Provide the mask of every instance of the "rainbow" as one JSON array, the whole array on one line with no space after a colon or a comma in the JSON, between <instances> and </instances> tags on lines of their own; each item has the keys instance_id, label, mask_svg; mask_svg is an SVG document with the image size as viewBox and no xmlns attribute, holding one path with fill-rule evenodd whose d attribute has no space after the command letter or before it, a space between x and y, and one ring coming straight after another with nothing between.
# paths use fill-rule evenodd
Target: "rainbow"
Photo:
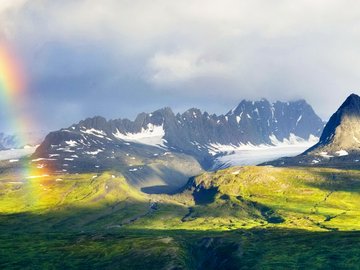
<instances>
[{"instance_id":1,"label":"rainbow","mask_svg":"<svg viewBox=\"0 0 360 270\"><path fill-rule=\"evenodd\" d=\"M22 66L14 50L8 44L0 43L0 100L1 110L5 112L9 127L17 136L20 145L24 145L28 142L27 133L30 130L29 127L34 127L29 117L29 112L26 111L27 99L27 85ZM48 173L47 169L34 163L25 160L21 165L21 169L19 173L12 176L19 180L23 181L26 190L28 190L28 201L32 204L37 204L39 200L38 191L43 188L43 184L46 179L42 179L43 177L47 178Z\"/></svg>"},{"instance_id":2,"label":"rainbow","mask_svg":"<svg viewBox=\"0 0 360 270\"><path fill-rule=\"evenodd\" d=\"M23 70L14 51L9 48L11 47L2 43L0 46L0 94L2 109L6 114L10 127L17 136L20 144L26 144L27 139L23 137L29 125L29 119L22 111L23 107L26 103L25 100L26 82Z\"/></svg>"}]
</instances>

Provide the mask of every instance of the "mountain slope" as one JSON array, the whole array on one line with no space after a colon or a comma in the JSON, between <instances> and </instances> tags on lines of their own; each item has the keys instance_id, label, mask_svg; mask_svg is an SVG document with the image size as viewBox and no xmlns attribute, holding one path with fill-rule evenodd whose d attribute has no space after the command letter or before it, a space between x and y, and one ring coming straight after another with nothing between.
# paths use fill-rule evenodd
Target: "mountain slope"
<instances>
[{"instance_id":1,"label":"mountain slope","mask_svg":"<svg viewBox=\"0 0 360 270\"><path fill-rule=\"evenodd\" d=\"M310 165L323 166L327 165L336 166L352 166L359 167L360 153L360 97L355 94L351 94L331 117L329 121L325 127L318 143L300 155L294 158L284 158L268 164L287 166L285 165Z\"/></svg>"}]
</instances>

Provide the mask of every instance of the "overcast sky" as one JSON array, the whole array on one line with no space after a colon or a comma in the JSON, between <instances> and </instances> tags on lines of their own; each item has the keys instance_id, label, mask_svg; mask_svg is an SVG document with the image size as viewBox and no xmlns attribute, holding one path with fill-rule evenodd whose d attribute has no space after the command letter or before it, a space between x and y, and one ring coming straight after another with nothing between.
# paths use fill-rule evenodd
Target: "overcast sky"
<instances>
[{"instance_id":1,"label":"overcast sky","mask_svg":"<svg viewBox=\"0 0 360 270\"><path fill-rule=\"evenodd\" d=\"M44 129L55 129L72 124L88 116L102 115L108 118L128 117L132 118L139 112L170 106L177 112L193 106L209 112L225 113L243 99L258 99L264 97L272 101L277 100L287 101L302 98L306 99L325 121L351 92L359 93L360 77L360 0L296 0L180 0L0 0L0 42L6 42L12 46L22 60L28 79L28 103L25 109Z\"/></svg>"}]
</instances>

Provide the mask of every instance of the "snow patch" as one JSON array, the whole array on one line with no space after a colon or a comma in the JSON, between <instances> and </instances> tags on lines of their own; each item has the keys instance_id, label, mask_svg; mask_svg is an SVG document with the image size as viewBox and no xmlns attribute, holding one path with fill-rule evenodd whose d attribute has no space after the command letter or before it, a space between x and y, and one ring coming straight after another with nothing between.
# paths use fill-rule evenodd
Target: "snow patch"
<instances>
[{"instance_id":1,"label":"snow patch","mask_svg":"<svg viewBox=\"0 0 360 270\"><path fill-rule=\"evenodd\" d=\"M164 147L164 141L163 136L164 138L165 132L163 126L164 125L159 126L149 123L146 129L142 128L141 132L137 133L122 133L117 129L116 133L112 134L118 139L126 141L139 143L142 144L156 146L160 146Z\"/></svg>"},{"instance_id":2,"label":"snow patch","mask_svg":"<svg viewBox=\"0 0 360 270\"><path fill-rule=\"evenodd\" d=\"M296 127L302 118L302 115L300 115L296 122Z\"/></svg>"},{"instance_id":3,"label":"snow patch","mask_svg":"<svg viewBox=\"0 0 360 270\"><path fill-rule=\"evenodd\" d=\"M92 155L96 155L100 153L100 152L104 152L102 151L104 150L98 149L94 151L86 151L85 154Z\"/></svg>"},{"instance_id":4,"label":"snow patch","mask_svg":"<svg viewBox=\"0 0 360 270\"><path fill-rule=\"evenodd\" d=\"M79 144L75 141L71 140L67 141L64 142L71 147L75 147Z\"/></svg>"},{"instance_id":5,"label":"snow patch","mask_svg":"<svg viewBox=\"0 0 360 270\"><path fill-rule=\"evenodd\" d=\"M336 154L339 156L347 156L348 154L348 152L344 150L338 150L340 151L336 151Z\"/></svg>"},{"instance_id":6,"label":"snow patch","mask_svg":"<svg viewBox=\"0 0 360 270\"><path fill-rule=\"evenodd\" d=\"M328 154L328 152L320 152L319 155L325 158L331 158L335 156L333 156Z\"/></svg>"},{"instance_id":7,"label":"snow patch","mask_svg":"<svg viewBox=\"0 0 360 270\"><path fill-rule=\"evenodd\" d=\"M311 146L315 144L319 141L319 138L311 134L310 135L308 139L309 140L302 139L304 138L299 137L292 133L291 132L288 139L283 139L283 141L279 141L277 138L274 134L270 135L269 138L272 144L275 146L296 145L305 144L307 145L312 144Z\"/></svg>"},{"instance_id":8,"label":"snow patch","mask_svg":"<svg viewBox=\"0 0 360 270\"><path fill-rule=\"evenodd\" d=\"M103 131L92 128L91 129L83 130L80 131L87 134L93 135L100 138L104 138L106 135L107 134Z\"/></svg>"},{"instance_id":9,"label":"snow patch","mask_svg":"<svg viewBox=\"0 0 360 270\"><path fill-rule=\"evenodd\" d=\"M49 158L39 158L31 160L32 162L45 161L54 161L57 159Z\"/></svg>"}]
</instances>

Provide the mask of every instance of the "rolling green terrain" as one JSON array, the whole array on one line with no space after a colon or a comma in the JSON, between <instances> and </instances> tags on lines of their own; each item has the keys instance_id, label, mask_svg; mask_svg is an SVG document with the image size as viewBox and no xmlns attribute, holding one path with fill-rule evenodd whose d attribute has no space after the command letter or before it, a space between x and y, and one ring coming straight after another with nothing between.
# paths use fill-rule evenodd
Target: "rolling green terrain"
<instances>
[{"instance_id":1,"label":"rolling green terrain","mask_svg":"<svg viewBox=\"0 0 360 270\"><path fill-rule=\"evenodd\" d=\"M174 195L149 195L141 192L129 185L123 176L117 172L107 172L87 174L43 175L39 177L21 177L12 170L3 168L0 178L0 269L202 269L360 269L360 171L314 168L233 167L229 169L203 174L191 180L182 191Z\"/></svg>"}]
</instances>

